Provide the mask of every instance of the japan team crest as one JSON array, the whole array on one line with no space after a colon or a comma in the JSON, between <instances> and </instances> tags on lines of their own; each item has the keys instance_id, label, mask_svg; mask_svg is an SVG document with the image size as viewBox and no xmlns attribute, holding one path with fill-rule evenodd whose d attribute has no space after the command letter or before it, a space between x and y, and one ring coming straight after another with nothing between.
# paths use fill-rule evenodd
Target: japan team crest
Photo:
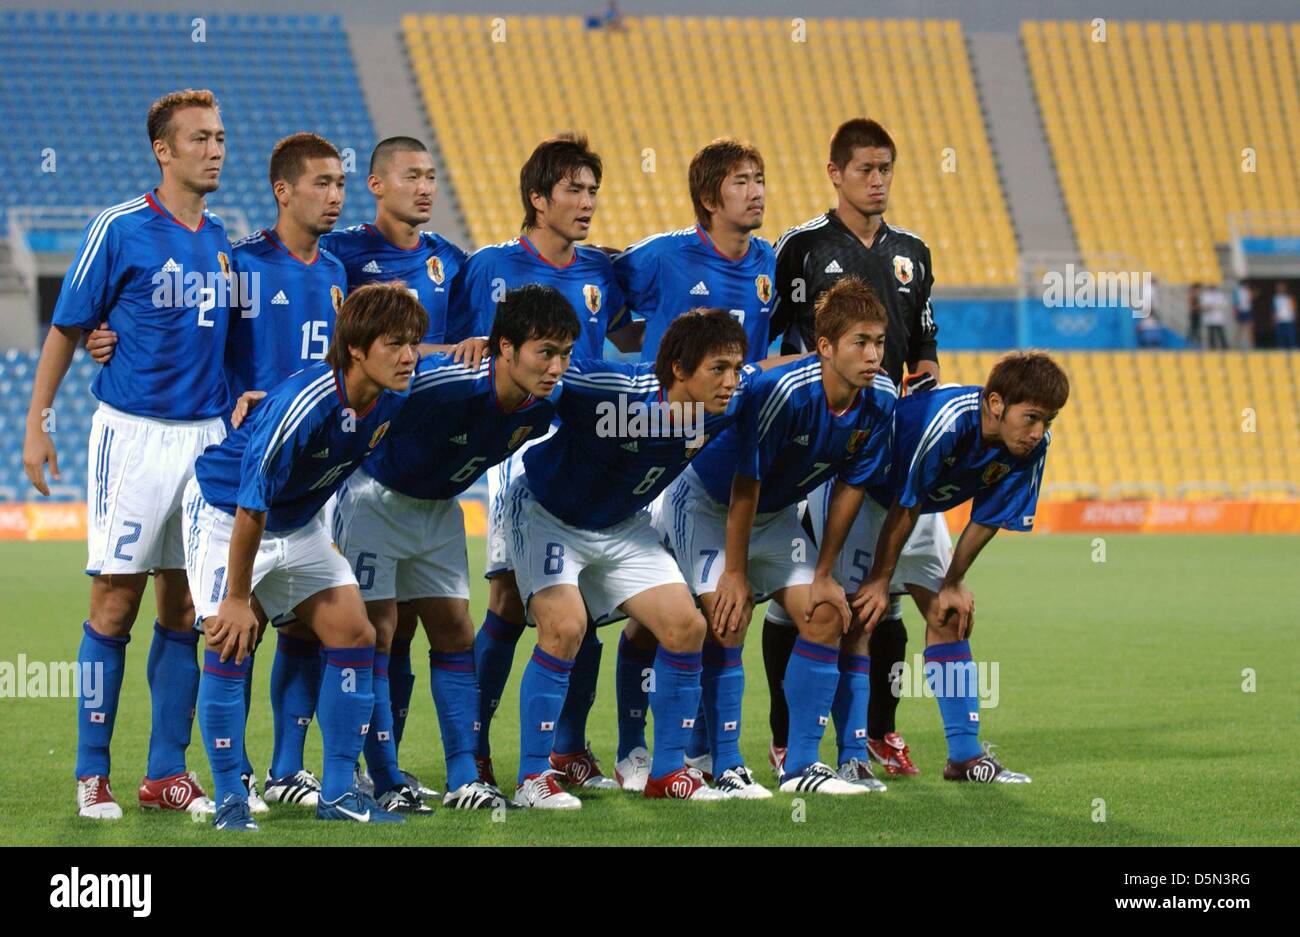
<instances>
[{"instance_id":1,"label":"japan team crest","mask_svg":"<svg viewBox=\"0 0 1300 937\"><path fill-rule=\"evenodd\" d=\"M390 425L390 421L386 421L374 431L369 444L369 449L374 449L379 443L385 435Z\"/></svg>"},{"instance_id":2,"label":"japan team crest","mask_svg":"<svg viewBox=\"0 0 1300 937\"><path fill-rule=\"evenodd\" d=\"M436 256L432 256L427 259L426 264L428 276L435 284L440 285L444 282L445 274L441 259Z\"/></svg>"},{"instance_id":3,"label":"japan team crest","mask_svg":"<svg viewBox=\"0 0 1300 937\"><path fill-rule=\"evenodd\" d=\"M855 453L869 435L868 431L862 430L854 430L851 434L847 442L847 451L851 454Z\"/></svg>"},{"instance_id":4,"label":"japan team crest","mask_svg":"<svg viewBox=\"0 0 1300 937\"><path fill-rule=\"evenodd\" d=\"M602 301L601 291L598 285L592 284L585 284L583 287L583 294L586 307L593 315L597 314L600 310Z\"/></svg>"},{"instance_id":5,"label":"japan team crest","mask_svg":"<svg viewBox=\"0 0 1300 937\"><path fill-rule=\"evenodd\" d=\"M338 285L331 285L330 290L330 295L333 309L337 315L343 301L343 291Z\"/></svg>"},{"instance_id":6,"label":"japan team crest","mask_svg":"<svg viewBox=\"0 0 1300 937\"><path fill-rule=\"evenodd\" d=\"M526 439L527 439L532 429L531 425L517 428L509 439L507 447L510 451L514 449Z\"/></svg>"},{"instance_id":7,"label":"japan team crest","mask_svg":"<svg viewBox=\"0 0 1300 937\"><path fill-rule=\"evenodd\" d=\"M766 303L770 301L772 294L772 286L770 277L765 274L756 277L755 282L757 295L761 302Z\"/></svg>"},{"instance_id":8,"label":"japan team crest","mask_svg":"<svg viewBox=\"0 0 1300 937\"><path fill-rule=\"evenodd\" d=\"M895 255L893 262L894 271L896 278L900 283L905 285L910 283L913 278L913 264L910 258L900 255Z\"/></svg>"},{"instance_id":9,"label":"japan team crest","mask_svg":"<svg viewBox=\"0 0 1300 937\"><path fill-rule=\"evenodd\" d=\"M1010 470L1010 466L999 462L993 462L987 466L982 475L982 483L985 485L991 485L995 484L1008 474Z\"/></svg>"},{"instance_id":10,"label":"japan team crest","mask_svg":"<svg viewBox=\"0 0 1300 937\"><path fill-rule=\"evenodd\" d=\"M229 278L231 273L230 262L229 258L226 253L219 251L217 253L217 258L219 266L223 275Z\"/></svg>"}]
</instances>

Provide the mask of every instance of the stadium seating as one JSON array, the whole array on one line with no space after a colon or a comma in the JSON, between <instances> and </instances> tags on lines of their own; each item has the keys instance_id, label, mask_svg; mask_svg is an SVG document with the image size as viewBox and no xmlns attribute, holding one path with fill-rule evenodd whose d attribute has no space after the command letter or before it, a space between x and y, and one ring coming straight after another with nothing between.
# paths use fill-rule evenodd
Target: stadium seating
<instances>
[{"instance_id":1,"label":"stadium seating","mask_svg":"<svg viewBox=\"0 0 1300 937\"><path fill-rule=\"evenodd\" d=\"M1043 485L1044 498L1101 497L1154 497L1191 500L1230 497L1262 500L1298 497L1300 481L1300 354L1284 352L1123 351L1125 352L1054 352L1071 378L1071 397L1053 431L1053 442ZM1000 353L950 352L941 355L944 381L981 384Z\"/></svg>"},{"instance_id":2,"label":"stadium seating","mask_svg":"<svg viewBox=\"0 0 1300 937\"><path fill-rule=\"evenodd\" d=\"M58 454L61 481L50 490L55 501L84 501L86 496L87 441L89 437L92 415L98 404L91 394L89 388L98 367L82 349L78 349L70 370L62 384L54 406L54 438ZM27 479L22 464L22 450L26 417L39 351L10 349L0 354L0 459L0 502L41 498Z\"/></svg>"},{"instance_id":3,"label":"stadium seating","mask_svg":"<svg viewBox=\"0 0 1300 937\"><path fill-rule=\"evenodd\" d=\"M194 42L193 16L172 13L27 12L0 12L0 69L7 87L0 99L0 124L7 130L0 142L0 231L5 210L15 205L101 207L132 197L157 184L158 174L146 139L145 118L149 104L162 92L188 87L212 89L221 103L228 148L221 188L209 202L215 210L238 206L254 227L274 220L275 206L267 178L268 157L276 139L295 131L312 130L355 152L362 174L376 138L339 17L231 15L207 16L205 42ZM374 211L362 184L353 186L340 225L368 220ZM56 172L41 172L48 150L54 154Z\"/></svg>"},{"instance_id":4,"label":"stadium seating","mask_svg":"<svg viewBox=\"0 0 1300 937\"><path fill-rule=\"evenodd\" d=\"M1221 279L1213 245L1229 240L1229 214L1242 210L1300 212L1300 180L1295 173L1294 154L1300 151L1300 102L1296 61L1300 59L1300 24L1172 22L1109 22L1104 42L1093 41L1093 28L1088 22L1023 22L1022 42L1069 214L1088 265L1113 269L1109 256L1120 255L1168 282L1217 282ZM1243 171L1246 147L1254 150L1256 171Z\"/></svg>"},{"instance_id":5,"label":"stadium seating","mask_svg":"<svg viewBox=\"0 0 1300 937\"><path fill-rule=\"evenodd\" d=\"M692 223L685 173L691 154L713 138L728 133L751 139L765 155L769 204L763 234L773 241L786 228L814 216L834 202L825 169L829 136L846 116L869 115L878 119L902 142L889 219L924 235L932 249L937 280L947 287L1013 286L1016 275L1016 243L980 111L961 29L955 20L808 19L805 42L794 41L790 19L627 17L622 31L588 30L579 17L508 17L503 36L488 16L410 15L402 19L405 39L419 88L475 244L492 243L514 236L519 226L518 169L538 140L564 129L585 129L607 165L592 241L620 247L655 232ZM939 172L945 147L953 147L960 172Z\"/></svg>"}]
</instances>

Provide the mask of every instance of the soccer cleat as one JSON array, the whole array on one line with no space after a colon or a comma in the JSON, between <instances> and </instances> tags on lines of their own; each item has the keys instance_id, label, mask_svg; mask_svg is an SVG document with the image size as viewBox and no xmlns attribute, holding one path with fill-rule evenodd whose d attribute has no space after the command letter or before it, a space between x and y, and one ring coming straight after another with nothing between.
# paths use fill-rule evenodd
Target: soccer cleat
<instances>
[{"instance_id":1,"label":"soccer cleat","mask_svg":"<svg viewBox=\"0 0 1300 937\"><path fill-rule=\"evenodd\" d=\"M494 776L491 756L481 756L475 755L475 761L479 780L493 787L499 787Z\"/></svg>"},{"instance_id":2,"label":"soccer cleat","mask_svg":"<svg viewBox=\"0 0 1300 937\"><path fill-rule=\"evenodd\" d=\"M431 800L441 799L443 793L424 785L412 773L398 768L408 786L412 788L422 799Z\"/></svg>"},{"instance_id":3,"label":"soccer cleat","mask_svg":"<svg viewBox=\"0 0 1300 937\"><path fill-rule=\"evenodd\" d=\"M247 799L250 812L254 814L263 814L269 812L269 807L258 791L252 774L241 774L241 779L247 791Z\"/></svg>"},{"instance_id":4,"label":"soccer cleat","mask_svg":"<svg viewBox=\"0 0 1300 937\"><path fill-rule=\"evenodd\" d=\"M688 755L684 758L686 768L692 768L700 772L706 782L710 782L714 780L713 771L713 759L711 753L707 752L701 755L692 757Z\"/></svg>"},{"instance_id":5,"label":"soccer cleat","mask_svg":"<svg viewBox=\"0 0 1300 937\"><path fill-rule=\"evenodd\" d=\"M445 807L458 810L469 810L520 809L506 797L500 790L479 780L475 780L447 793L442 802Z\"/></svg>"},{"instance_id":6,"label":"soccer cleat","mask_svg":"<svg viewBox=\"0 0 1300 937\"><path fill-rule=\"evenodd\" d=\"M783 778L778 789L786 793L808 793L813 792L830 795L856 795L868 793L868 788L845 780L832 771L828 765L815 761L800 773Z\"/></svg>"},{"instance_id":7,"label":"soccer cleat","mask_svg":"<svg viewBox=\"0 0 1300 937\"><path fill-rule=\"evenodd\" d=\"M215 804L204 793L194 772L190 771L154 781L146 777L141 784L138 791L140 807L145 810L163 810L184 811L206 817L215 813Z\"/></svg>"},{"instance_id":8,"label":"soccer cleat","mask_svg":"<svg viewBox=\"0 0 1300 937\"><path fill-rule=\"evenodd\" d=\"M784 770L784 763L787 750L785 746L777 747L773 741L769 743L768 762L773 771L779 778Z\"/></svg>"},{"instance_id":9,"label":"soccer cleat","mask_svg":"<svg viewBox=\"0 0 1300 937\"><path fill-rule=\"evenodd\" d=\"M660 778L648 778L644 791L644 796L649 799L676 799L709 802L725 800L727 796L724 792L708 787L703 774L699 769L691 767L683 767Z\"/></svg>"},{"instance_id":10,"label":"soccer cleat","mask_svg":"<svg viewBox=\"0 0 1300 937\"><path fill-rule=\"evenodd\" d=\"M111 820L122 819L123 813L112 793L107 776L90 776L78 779L77 795L79 816L99 820Z\"/></svg>"},{"instance_id":11,"label":"soccer cleat","mask_svg":"<svg viewBox=\"0 0 1300 937\"><path fill-rule=\"evenodd\" d=\"M377 803L372 797L353 788L331 802L320 797L317 804L317 819L326 820L349 821L374 824L399 824L405 822L405 818L397 813L386 810Z\"/></svg>"},{"instance_id":12,"label":"soccer cleat","mask_svg":"<svg viewBox=\"0 0 1300 937\"><path fill-rule=\"evenodd\" d=\"M379 795L376 800L381 808L393 813L432 814L433 807L425 803L417 792L409 784L402 784Z\"/></svg>"},{"instance_id":13,"label":"soccer cleat","mask_svg":"<svg viewBox=\"0 0 1300 937\"><path fill-rule=\"evenodd\" d=\"M213 819L213 827L219 830L229 830L249 832L255 832L260 829L251 816L249 799L232 793L227 795L220 806L216 810ZM202 822L199 814L193 814L195 822Z\"/></svg>"},{"instance_id":14,"label":"soccer cleat","mask_svg":"<svg viewBox=\"0 0 1300 937\"><path fill-rule=\"evenodd\" d=\"M572 754L558 754L554 752L550 755L550 767L560 775L563 782L590 789L618 789L619 783L613 779L604 776L588 744L584 751Z\"/></svg>"},{"instance_id":15,"label":"soccer cleat","mask_svg":"<svg viewBox=\"0 0 1300 937\"><path fill-rule=\"evenodd\" d=\"M869 791L878 792L883 792L887 790L886 785L875 777L869 763L855 757L840 766L838 774L840 778L863 787Z\"/></svg>"},{"instance_id":16,"label":"soccer cleat","mask_svg":"<svg viewBox=\"0 0 1300 937\"><path fill-rule=\"evenodd\" d=\"M298 804L304 806L316 807L321 786L317 778L304 768L291 775L278 779L271 779L269 772L264 783L264 800L269 803Z\"/></svg>"},{"instance_id":17,"label":"soccer cleat","mask_svg":"<svg viewBox=\"0 0 1300 937\"><path fill-rule=\"evenodd\" d=\"M870 756L884 767L888 775L916 775L920 772L909 757L910 750L901 736L896 732L889 732L881 739L867 739L867 746Z\"/></svg>"},{"instance_id":18,"label":"soccer cleat","mask_svg":"<svg viewBox=\"0 0 1300 937\"><path fill-rule=\"evenodd\" d=\"M1024 774L1007 770L993 757L989 744L985 742L983 754L959 763L948 760L943 772L944 780L962 782L1027 784L1032 782L1031 778Z\"/></svg>"},{"instance_id":19,"label":"soccer cleat","mask_svg":"<svg viewBox=\"0 0 1300 937\"><path fill-rule=\"evenodd\" d=\"M729 799L746 799L750 800L769 799L773 796L771 791L757 783L748 768L742 765L736 768L732 768L723 772L716 782L716 790L720 791Z\"/></svg>"},{"instance_id":20,"label":"soccer cleat","mask_svg":"<svg viewBox=\"0 0 1300 937\"><path fill-rule=\"evenodd\" d=\"M354 782L353 786L358 792L367 796L373 797L375 793L374 783L369 774L361 768L359 762L354 769Z\"/></svg>"},{"instance_id":21,"label":"soccer cleat","mask_svg":"<svg viewBox=\"0 0 1300 937\"><path fill-rule=\"evenodd\" d=\"M649 752L643 747L637 747L630 751L627 758L621 760L616 763L616 779L624 790L636 792L643 792L649 776L652 761Z\"/></svg>"},{"instance_id":22,"label":"soccer cleat","mask_svg":"<svg viewBox=\"0 0 1300 937\"><path fill-rule=\"evenodd\" d=\"M514 794L514 802L518 807L545 809L576 810L581 808L582 802L576 797L564 791L560 785L560 775L555 769L549 769L539 774L527 776Z\"/></svg>"}]
</instances>

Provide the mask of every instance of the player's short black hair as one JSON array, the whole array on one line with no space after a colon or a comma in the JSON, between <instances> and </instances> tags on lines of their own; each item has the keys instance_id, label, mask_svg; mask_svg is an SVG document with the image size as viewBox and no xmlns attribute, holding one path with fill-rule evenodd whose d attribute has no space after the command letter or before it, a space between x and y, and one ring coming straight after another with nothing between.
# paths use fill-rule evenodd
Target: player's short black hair
<instances>
[{"instance_id":1,"label":"player's short black hair","mask_svg":"<svg viewBox=\"0 0 1300 937\"><path fill-rule=\"evenodd\" d=\"M507 339L516 350L529 340L547 338L576 341L581 332L581 324L571 305L555 288L539 284L529 284L508 291L497 306L488 342L489 353L496 357L501 354L500 340Z\"/></svg>"},{"instance_id":2,"label":"player's short black hair","mask_svg":"<svg viewBox=\"0 0 1300 937\"><path fill-rule=\"evenodd\" d=\"M393 155L399 152L428 152L427 146L421 141L415 138L407 136L393 136L379 142L372 151L369 166L369 175L377 175L382 176L387 169Z\"/></svg>"},{"instance_id":3,"label":"player's short black hair","mask_svg":"<svg viewBox=\"0 0 1300 937\"><path fill-rule=\"evenodd\" d=\"M340 155L336 147L323 137L311 132L300 132L282 138L275 145L270 158L269 175L271 184L283 179L291 185L295 184L305 170L306 161L315 158L327 158L340 159Z\"/></svg>"},{"instance_id":4,"label":"player's short black hair","mask_svg":"<svg viewBox=\"0 0 1300 937\"><path fill-rule=\"evenodd\" d=\"M1047 353L1036 350L1010 352L1001 357L993 367L984 386L983 398L996 391L1007 408L1022 402L1028 402L1040 406L1050 413L1058 412L1065 404L1069 395L1069 380L1063 368Z\"/></svg>"},{"instance_id":5,"label":"player's short black hair","mask_svg":"<svg viewBox=\"0 0 1300 937\"><path fill-rule=\"evenodd\" d=\"M746 163L752 163L759 175L764 174L764 163L761 153L751 144L732 137L722 137L714 140L700 150L693 156L688 168L688 185L697 221L704 230L709 230L711 213L705 204L706 197L717 206L721 206L721 189L730 174L738 171Z\"/></svg>"},{"instance_id":6,"label":"player's short black hair","mask_svg":"<svg viewBox=\"0 0 1300 937\"><path fill-rule=\"evenodd\" d=\"M832 346L857 323L864 322L888 326L887 311L872 289L862 280L849 274L838 279L831 288L822 293L815 302L815 334L817 338L826 337Z\"/></svg>"},{"instance_id":7,"label":"player's short black hair","mask_svg":"<svg viewBox=\"0 0 1300 937\"><path fill-rule=\"evenodd\" d=\"M346 370L351 364L350 349L357 348L366 354L375 340L388 335L398 336L411 343L418 343L428 330L428 314L424 307L402 281L364 284L350 293L336 314L332 341L325 358L332 367Z\"/></svg>"},{"instance_id":8,"label":"player's short black hair","mask_svg":"<svg viewBox=\"0 0 1300 937\"><path fill-rule=\"evenodd\" d=\"M601 182L603 169L602 159L590 147L584 133L564 132L543 141L534 150L520 170L520 192L524 215L522 228L526 230L536 226L536 211L531 202L532 193L541 194L549 203L554 186L585 168L591 171L598 186Z\"/></svg>"},{"instance_id":9,"label":"player's short black hair","mask_svg":"<svg viewBox=\"0 0 1300 937\"><path fill-rule=\"evenodd\" d=\"M743 360L748 350L748 339L741 324L725 310L699 307L681 314L670 324L661 341L655 362L655 374L664 389L671 388L676 379L672 365L677 364L688 374L693 374L710 355L738 353Z\"/></svg>"},{"instance_id":10,"label":"player's short black hair","mask_svg":"<svg viewBox=\"0 0 1300 937\"><path fill-rule=\"evenodd\" d=\"M897 160L897 149L893 139L881 124L874 120L866 118L853 118L842 123L836 130L830 142L829 161L842 171L852 158L854 150L864 147L889 149L891 160Z\"/></svg>"}]
</instances>

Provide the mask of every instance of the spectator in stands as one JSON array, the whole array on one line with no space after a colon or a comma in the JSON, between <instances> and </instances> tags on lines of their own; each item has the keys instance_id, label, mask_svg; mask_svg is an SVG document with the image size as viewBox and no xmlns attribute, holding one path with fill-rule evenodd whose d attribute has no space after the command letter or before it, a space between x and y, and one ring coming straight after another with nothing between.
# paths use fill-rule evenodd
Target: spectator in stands
<instances>
[{"instance_id":1,"label":"spectator in stands","mask_svg":"<svg viewBox=\"0 0 1300 937\"><path fill-rule=\"evenodd\" d=\"M1281 348L1296 348L1296 303L1285 281L1278 281L1276 285L1273 306L1273 317L1275 346Z\"/></svg>"},{"instance_id":2,"label":"spectator in stands","mask_svg":"<svg viewBox=\"0 0 1300 937\"><path fill-rule=\"evenodd\" d=\"M1237 325L1237 346L1248 350L1254 346L1253 307L1255 293L1253 287L1245 281L1239 281L1234 291L1234 319Z\"/></svg>"},{"instance_id":3,"label":"spectator in stands","mask_svg":"<svg viewBox=\"0 0 1300 937\"><path fill-rule=\"evenodd\" d=\"M594 14L586 18L585 25L588 29L605 29L618 32L624 28L624 21L616 0L611 0L604 14Z\"/></svg>"},{"instance_id":4,"label":"spectator in stands","mask_svg":"<svg viewBox=\"0 0 1300 937\"><path fill-rule=\"evenodd\" d=\"M1228 345L1226 335L1226 329L1228 318L1228 299L1223 289L1218 284L1212 284L1200 289L1199 300L1201 321L1206 331L1206 343L1209 348L1227 349Z\"/></svg>"},{"instance_id":5,"label":"spectator in stands","mask_svg":"<svg viewBox=\"0 0 1300 937\"><path fill-rule=\"evenodd\" d=\"M1189 286L1187 295L1188 309L1188 343L1199 346L1201 342L1201 313L1200 298L1201 284L1193 283Z\"/></svg>"},{"instance_id":6,"label":"spectator in stands","mask_svg":"<svg viewBox=\"0 0 1300 937\"><path fill-rule=\"evenodd\" d=\"M1156 347L1161 347L1165 345L1165 330L1160 322L1158 314L1154 308L1146 309L1145 314L1138 318L1137 325L1137 339L1139 347L1147 348Z\"/></svg>"}]
</instances>

